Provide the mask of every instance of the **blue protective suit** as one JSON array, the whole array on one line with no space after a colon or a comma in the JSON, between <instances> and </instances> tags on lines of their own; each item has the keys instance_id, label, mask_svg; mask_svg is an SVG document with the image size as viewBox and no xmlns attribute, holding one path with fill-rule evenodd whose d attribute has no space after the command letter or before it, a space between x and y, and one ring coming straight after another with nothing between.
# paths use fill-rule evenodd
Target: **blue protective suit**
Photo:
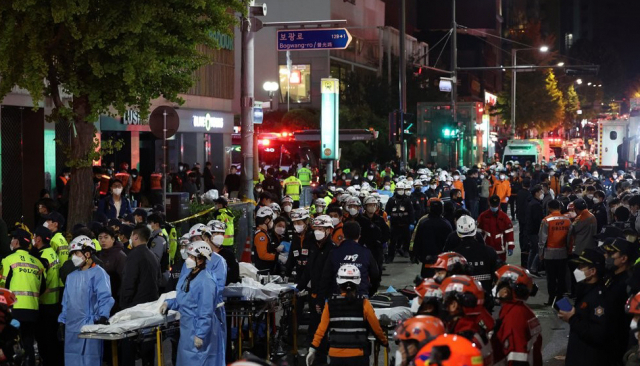
<instances>
[{"instance_id":1,"label":"blue protective suit","mask_svg":"<svg viewBox=\"0 0 640 366\"><path fill-rule=\"evenodd\" d=\"M115 301L111 295L110 278L104 269L96 265L84 271L76 270L67 276L62 302L62 310L57 321L65 324L65 336L64 349L66 366L93 366L102 364L103 346L103 340L85 339L78 338L82 326L95 323L100 317L108 317Z\"/></svg>"},{"instance_id":2,"label":"blue protective suit","mask_svg":"<svg viewBox=\"0 0 640 366\"><path fill-rule=\"evenodd\" d=\"M177 353L177 366L195 366L199 365L214 366L225 366L225 350L220 348L220 343L226 340L220 332L221 324L213 310L216 305L216 300L220 291L216 282L209 272L205 270L198 274L189 284L189 292L185 292L187 276L181 276L177 285L177 290L176 298L167 300L168 309L180 311L180 336ZM204 341L201 348L197 349L194 344L195 335ZM191 269L180 273L191 273Z\"/></svg>"},{"instance_id":3,"label":"blue protective suit","mask_svg":"<svg viewBox=\"0 0 640 366\"><path fill-rule=\"evenodd\" d=\"M218 290L216 297L214 297L215 315L218 320L214 323L220 328L215 331L217 337L216 341L218 344L218 352L221 356L221 363L217 363L214 365L225 365L227 323L225 306L216 306L224 301L222 295L226 283L227 271L227 264L223 257L216 253L212 253L211 260L206 261L206 270L211 276L215 282ZM183 264L180 277L180 281L183 281L192 270L186 269L186 264Z\"/></svg>"}]
</instances>

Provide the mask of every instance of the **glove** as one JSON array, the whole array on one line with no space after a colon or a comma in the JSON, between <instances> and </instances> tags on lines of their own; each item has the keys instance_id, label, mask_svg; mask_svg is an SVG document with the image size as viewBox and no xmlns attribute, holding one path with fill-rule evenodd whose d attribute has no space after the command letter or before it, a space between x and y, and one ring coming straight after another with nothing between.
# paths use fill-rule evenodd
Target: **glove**
<instances>
[{"instance_id":1,"label":"glove","mask_svg":"<svg viewBox=\"0 0 640 366\"><path fill-rule=\"evenodd\" d=\"M508 249L508 256L512 256L513 254L513 249Z\"/></svg>"},{"instance_id":2,"label":"glove","mask_svg":"<svg viewBox=\"0 0 640 366\"><path fill-rule=\"evenodd\" d=\"M194 346L198 349L200 349L201 348L203 344L203 340L196 336L194 336Z\"/></svg>"},{"instance_id":3,"label":"glove","mask_svg":"<svg viewBox=\"0 0 640 366\"><path fill-rule=\"evenodd\" d=\"M161 315L166 315L168 311L168 303L164 301L159 310L159 311Z\"/></svg>"},{"instance_id":4,"label":"glove","mask_svg":"<svg viewBox=\"0 0 640 366\"><path fill-rule=\"evenodd\" d=\"M93 324L109 325L109 322L107 317L102 316Z\"/></svg>"},{"instance_id":5,"label":"glove","mask_svg":"<svg viewBox=\"0 0 640 366\"><path fill-rule=\"evenodd\" d=\"M415 227L415 225L411 224L413 225L409 225L410 232L414 232L413 231Z\"/></svg>"},{"instance_id":6,"label":"glove","mask_svg":"<svg viewBox=\"0 0 640 366\"><path fill-rule=\"evenodd\" d=\"M65 324L63 323L59 323L59 324L57 332L57 337L58 341L63 342L65 341Z\"/></svg>"},{"instance_id":7,"label":"glove","mask_svg":"<svg viewBox=\"0 0 640 366\"><path fill-rule=\"evenodd\" d=\"M307 366L311 366L313 363L315 359L315 357L316 349L311 347L310 346L308 353L306 357L306 362Z\"/></svg>"},{"instance_id":8,"label":"glove","mask_svg":"<svg viewBox=\"0 0 640 366\"><path fill-rule=\"evenodd\" d=\"M285 246L282 244L281 244L276 248L278 249L276 249L278 253L280 253L284 250Z\"/></svg>"},{"instance_id":9,"label":"glove","mask_svg":"<svg viewBox=\"0 0 640 366\"><path fill-rule=\"evenodd\" d=\"M509 201L509 197L505 197L505 203Z\"/></svg>"}]
</instances>

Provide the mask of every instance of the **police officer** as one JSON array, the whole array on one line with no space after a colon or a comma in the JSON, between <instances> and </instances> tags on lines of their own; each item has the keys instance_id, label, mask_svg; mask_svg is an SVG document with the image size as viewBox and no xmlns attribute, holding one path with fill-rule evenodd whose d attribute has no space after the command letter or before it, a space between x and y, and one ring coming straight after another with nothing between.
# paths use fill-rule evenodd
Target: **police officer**
<instances>
[{"instance_id":1,"label":"police officer","mask_svg":"<svg viewBox=\"0 0 640 366\"><path fill-rule=\"evenodd\" d=\"M408 256L409 247L411 236L411 230L410 226L414 225L415 220L413 207L409 198L411 188L404 182L399 182L396 188L394 197L390 198L386 205L385 210L389 216L391 225L389 253L388 252L387 263L393 262L396 250L402 256Z\"/></svg>"},{"instance_id":2,"label":"police officer","mask_svg":"<svg viewBox=\"0 0 640 366\"><path fill-rule=\"evenodd\" d=\"M311 186L310 186L312 179L312 175L313 177L312 171L308 168L309 164L308 162L304 162L301 167L297 172L297 178L301 184L302 190L302 196L300 202L301 205L305 207L311 205Z\"/></svg>"},{"instance_id":3,"label":"police officer","mask_svg":"<svg viewBox=\"0 0 640 366\"><path fill-rule=\"evenodd\" d=\"M51 238L50 245L54 250L58 256L61 263L66 262L69 256L69 247L65 237L62 232L61 232L65 222L64 217L59 213L54 211L45 217L45 222L44 226L50 230L53 234L53 237Z\"/></svg>"},{"instance_id":4,"label":"police officer","mask_svg":"<svg viewBox=\"0 0 640 366\"><path fill-rule=\"evenodd\" d=\"M161 293L163 292L167 285L170 276L169 271L170 264L169 257L169 245L167 235L163 232L164 222L164 218L159 214L155 213L148 216L148 226L151 231L151 235L148 244L149 249L155 254L159 261L161 272L163 276L163 281L159 284Z\"/></svg>"},{"instance_id":5,"label":"police officer","mask_svg":"<svg viewBox=\"0 0 640 366\"><path fill-rule=\"evenodd\" d=\"M294 200L293 207L297 209L300 205L300 197L302 189L302 184L300 180L295 176L293 172L291 172L288 177L283 181L284 189L284 194L291 197Z\"/></svg>"},{"instance_id":6,"label":"police officer","mask_svg":"<svg viewBox=\"0 0 640 366\"><path fill-rule=\"evenodd\" d=\"M607 319L610 311L607 307L606 291L602 280L605 268L605 257L595 249L585 249L582 253L572 260L578 266L573 273L577 283L575 304L570 311L559 311L558 318L570 324L570 331L565 363L569 365L597 366L609 363L610 352L607 348Z\"/></svg>"},{"instance_id":7,"label":"police officer","mask_svg":"<svg viewBox=\"0 0 640 366\"><path fill-rule=\"evenodd\" d=\"M280 200L282 196L282 186L279 180L275 176L275 171L273 167L267 168L267 174L265 180L261 183L265 191L269 192L276 197L277 200Z\"/></svg>"},{"instance_id":8,"label":"police officer","mask_svg":"<svg viewBox=\"0 0 640 366\"><path fill-rule=\"evenodd\" d=\"M423 184L421 180L416 179L413 185L414 189L410 196L410 200L413 206L414 214L415 219L418 220L424 215L426 214L427 200L426 195L422 191Z\"/></svg>"},{"instance_id":9,"label":"police officer","mask_svg":"<svg viewBox=\"0 0 640 366\"><path fill-rule=\"evenodd\" d=\"M43 278L45 269L41 262L36 258L29 254L28 249L31 242L31 234L18 228L13 236L10 246L12 253L1 261L2 276L0 280L0 286L10 290L15 294L17 301L13 308L13 315L20 323L20 334L26 354L28 366L36 366L34 344L39 311L39 298L46 290L46 283Z\"/></svg>"},{"instance_id":10,"label":"police officer","mask_svg":"<svg viewBox=\"0 0 640 366\"><path fill-rule=\"evenodd\" d=\"M608 213L605 201L605 195L603 191L596 191L592 199L593 205L591 210L592 214L596 217L597 225L597 229L599 233L608 222Z\"/></svg>"},{"instance_id":11,"label":"police officer","mask_svg":"<svg viewBox=\"0 0 640 366\"><path fill-rule=\"evenodd\" d=\"M223 197L219 197L215 202L217 209L214 214L215 219L225 224L226 230L224 234L224 240L222 245L230 250L235 251L234 244L234 219L235 217L233 213L228 207L228 201Z\"/></svg>"}]
</instances>

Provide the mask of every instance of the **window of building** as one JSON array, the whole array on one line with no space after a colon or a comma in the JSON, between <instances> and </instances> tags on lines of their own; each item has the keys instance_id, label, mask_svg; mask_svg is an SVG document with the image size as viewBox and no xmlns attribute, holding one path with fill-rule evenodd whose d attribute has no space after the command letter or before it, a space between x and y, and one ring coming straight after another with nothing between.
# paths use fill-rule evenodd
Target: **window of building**
<instances>
[{"instance_id":1,"label":"window of building","mask_svg":"<svg viewBox=\"0 0 640 366\"><path fill-rule=\"evenodd\" d=\"M290 96L290 103L311 103L311 69L310 65L292 65L290 73L286 65L279 65L279 76L280 88L282 97L281 98L283 103L287 103L287 96Z\"/></svg>"}]
</instances>

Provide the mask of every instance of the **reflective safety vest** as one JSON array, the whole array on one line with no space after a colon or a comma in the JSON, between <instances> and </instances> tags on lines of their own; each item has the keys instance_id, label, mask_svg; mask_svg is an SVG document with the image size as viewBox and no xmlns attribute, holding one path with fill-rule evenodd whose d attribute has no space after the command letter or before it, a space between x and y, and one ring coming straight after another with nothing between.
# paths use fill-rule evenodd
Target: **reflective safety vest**
<instances>
[{"instance_id":1,"label":"reflective safety vest","mask_svg":"<svg viewBox=\"0 0 640 366\"><path fill-rule=\"evenodd\" d=\"M150 189L153 190L162 190L162 174L158 173L152 173L150 177Z\"/></svg>"},{"instance_id":2,"label":"reflective safety vest","mask_svg":"<svg viewBox=\"0 0 640 366\"><path fill-rule=\"evenodd\" d=\"M136 178L132 180L132 185L130 189L130 192L133 193L139 193L141 190L142 182L142 178L141 176L137 176Z\"/></svg>"},{"instance_id":3,"label":"reflective safety vest","mask_svg":"<svg viewBox=\"0 0 640 366\"><path fill-rule=\"evenodd\" d=\"M107 194L109 190L109 186L111 179L112 178L107 175L102 175L100 179L99 192L101 195L105 195Z\"/></svg>"},{"instance_id":4,"label":"reflective safety vest","mask_svg":"<svg viewBox=\"0 0 640 366\"><path fill-rule=\"evenodd\" d=\"M94 244L96 248L96 252L102 251L101 246L98 240L96 239L92 239L92 241Z\"/></svg>"},{"instance_id":5,"label":"reflective safety vest","mask_svg":"<svg viewBox=\"0 0 640 366\"><path fill-rule=\"evenodd\" d=\"M66 262L69 256L69 246L65 237L60 232L56 232L53 236L50 241L50 246L56 253L60 262L62 263Z\"/></svg>"},{"instance_id":6,"label":"reflective safety vest","mask_svg":"<svg viewBox=\"0 0 640 366\"><path fill-rule=\"evenodd\" d=\"M218 211L217 220L218 220L226 224L226 229L224 235L224 240L222 245L228 247L232 247L234 244L234 216L231 210L227 208L223 208Z\"/></svg>"},{"instance_id":7,"label":"reflective safety vest","mask_svg":"<svg viewBox=\"0 0 640 366\"><path fill-rule=\"evenodd\" d=\"M171 226L166 226L169 227L169 232L168 234L166 228L163 228L163 234L168 238L169 250L169 255L170 263L173 263L174 258L178 248L178 242L177 231L175 227Z\"/></svg>"},{"instance_id":8,"label":"reflective safety vest","mask_svg":"<svg viewBox=\"0 0 640 366\"><path fill-rule=\"evenodd\" d=\"M122 182L123 187L125 187L126 189L130 176L130 174L126 172L120 172L115 175L116 178Z\"/></svg>"},{"instance_id":9,"label":"reflective safety vest","mask_svg":"<svg viewBox=\"0 0 640 366\"><path fill-rule=\"evenodd\" d=\"M543 219L543 224L542 226L547 228L547 239L544 254L545 259L563 259L567 257L568 246L567 239L571 224L571 219L565 216L558 211L553 211L552 213Z\"/></svg>"},{"instance_id":10,"label":"reflective safety vest","mask_svg":"<svg viewBox=\"0 0 640 366\"><path fill-rule=\"evenodd\" d=\"M297 177L300 181L302 186L309 186L311 182L312 178L312 171L309 169L304 167L300 169L299 168L297 175Z\"/></svg>"},{"instance_id":11,"label":"reflective safety vest","mask_svg":"<svg viewBox=\"0 0 640 366\"><path fill-rule=\"evenodd\" d=\"M364 311L363 306L364 298L358 294L352 301L341 295L334 295L329 299L328 303L330 315L329 326L329 345L331 348L364 349L368 343L368 333L367 328L368 324L364 318Z\"/></svg>"},{"instance_id":12,"label":"reflective safety vest","mask_svg":"<svg viewBox=\"0 0 640 366\"><path fill-rule=\"evenodd\" d=\"M40 295L40 304L53 305L60 303L63 291L64 284L62 282L59 276L59 271L62 265L60 262L58 256L50 246L40 250L40 256L48 262L48 268L45 269L46 291Z\"/></svg>"},{"instance_id":13,"label":"reflective safety vest","mask_svg":"<svg viewBox=\"0 0 640 366\"><path fill-rule=\"evenodd\" d=\"M283 182L285 190L285 195L289 195L294 201L299 201L300 199L301 185L300 180L293 176L291 176L286 179Z\"/></svg>"},{"instance_id":14,"label":"reflective safety vest","mask_svg":"<svg viewBox=\"0 0 640 366\"><path fill-rule=\"evenodd\" d=\"M65 186L66 186L66 185L68 182L68 178L67 178L63 175L62 175L59 177Z\"/></svg>"},{"instance_id":15,"label":"reflective safety vest","mask_svg":"<svg viewBox=\"0 0 640 366\"><path fill-rule=\"evenodd\" d=\"M2 275L0 279L0 287L7 288L13 292L18 301L13 305L13 309L39 310L39 306L40 288L43 274L45 269L41 262L23 249L18 249L1 261ZM10 283L6 282L10 276Z\"/></svg>"}]
</instances>

